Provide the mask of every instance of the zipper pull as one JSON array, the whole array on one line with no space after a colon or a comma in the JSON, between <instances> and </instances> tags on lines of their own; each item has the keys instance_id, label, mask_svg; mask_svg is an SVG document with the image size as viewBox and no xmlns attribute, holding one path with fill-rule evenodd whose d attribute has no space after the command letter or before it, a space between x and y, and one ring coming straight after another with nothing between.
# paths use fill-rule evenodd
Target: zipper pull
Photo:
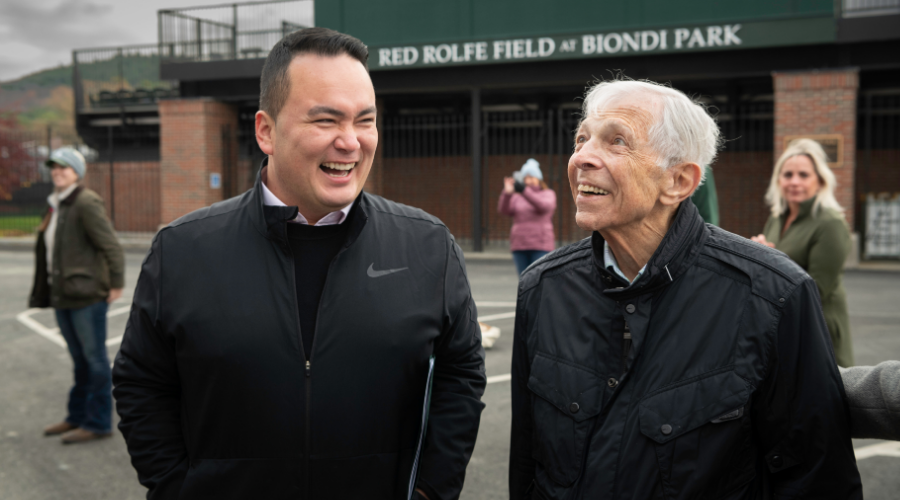
<instances>
[{"instance_id":1,"label":"zipper pull","mask_svg":"<svg viewBox=\"0 0 900 500\"><path fill-rule=\"evenodd\" d=\"M310 377L311 371L311 365L309 360L307 360L305 365L306 377Z\"/></svg>"},{"instance_id":2,"label":"zipper pull","mask_svg":"<svg viewBox=\"0 0 900 500\"><path fill-rule=\"evenodd\" d=\"M627 321L626 321L624 326L623 339L622 364L622 374L627 373L628 369L628 359L631 347L632 340L632 336Z\"/></svg>"}]
</instances>

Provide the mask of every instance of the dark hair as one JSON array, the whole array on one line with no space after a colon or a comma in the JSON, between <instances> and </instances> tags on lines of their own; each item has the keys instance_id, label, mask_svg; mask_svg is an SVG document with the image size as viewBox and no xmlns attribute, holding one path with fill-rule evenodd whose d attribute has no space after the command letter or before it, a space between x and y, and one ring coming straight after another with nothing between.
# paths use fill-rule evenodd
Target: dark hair
<instances>
[{"instance_id":1,"label":"dark hair","mask_svg":"<svg viewBox=\"0 0 900 500\"><path fill-rule=\"evenodd\" d=\"M263 66L260 83L260 110L267 112L274 120L287 100L291 84L288 71L291 61L299 54L308 53L333 57L346 54L360 61L367 70L368 48L357 38L326 28L316 27L299 30L286 35L272 48Z\"/></svg>"}]
</instances>

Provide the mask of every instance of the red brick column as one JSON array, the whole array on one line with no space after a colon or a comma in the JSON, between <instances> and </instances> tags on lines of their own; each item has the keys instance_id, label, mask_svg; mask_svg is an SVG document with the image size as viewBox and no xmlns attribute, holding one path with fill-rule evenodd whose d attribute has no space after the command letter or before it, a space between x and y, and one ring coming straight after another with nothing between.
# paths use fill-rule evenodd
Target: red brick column
<instances>
[{"instance_id":1,"label":"red brick column","mask_svg":"<svg viewBox=\"0 0 900 500\"><path fill-rule=\"evenodd\" d=\"M237 129L237 111L234 106L205 98L165 100L159 103L160 127L160 150L161 154L160 179L161 224L167 224L192 211L222 200L224 189L211 187L211 174L219 174L221 181L227 155L236 154L237 148L223 144L223 126L228 125L232 131ZM232 164L236 164L236 158L231 158Z\"/></svg>"},{"instance_id":2,"label":"red brick column","mask_svg":"<svg viewBox=\"0 0 900 500\"><path fill-rule=\"evenodd\" d=\"M857 94L859 83L857 68L852 69L773 73L775 96L775 131L774 160L778 159L785 147L785 140L788 136L837 134L842 137L843 149L840 165L833 169L838 185L835 193L837 200L846 210L846 219L852 228L854 221L854 195Z\"/></svg>"}]
</instances>

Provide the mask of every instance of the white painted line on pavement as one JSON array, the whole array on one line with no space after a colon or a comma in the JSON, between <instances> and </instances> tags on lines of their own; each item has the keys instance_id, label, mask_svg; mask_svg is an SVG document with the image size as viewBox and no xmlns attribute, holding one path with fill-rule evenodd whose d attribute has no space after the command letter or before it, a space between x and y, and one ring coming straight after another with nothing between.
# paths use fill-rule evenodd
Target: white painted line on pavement
<instances>
[{"instance_id":1,"label":"white painted line on pavement","mask_svg":"<svg viewBox=\"0 0 900 500\"><path fill-rule=\"evenodd\" d=\"M488 301L484 301L482 302L476 302L476 306L481 307L516 307L516 302Z\"/></svg>"},{"instance_id":2,"label":"white painted line on pavement","mask_svg":"<svg viewBox=\"0 0 900 500\"><path fill-rule=\"evenodd\" d=\"M31 317L35 313L42 311L42 308L32 308L18 314L16 318L19 322L38 334L63 348L67 347L65 340L60 334L58 326L50 329ZM113 317L128 313L132 309L130 305L108 311L107 318ZM106 341L107 347L116 345L121 342L122 336L111 338Z\"/></svg>"},{"instance_id":3,"label":"white painted line on pavement","mask_svg":"<svg viewBox=\"0 0 900 500\"><path fill-rule=\"evenodd\" d=\"M511 312L507 313L503 313L485 316L479 317L478 321L484 322L496 320L514 318L516 314L515 312Z\"/></svg>"},{"instance_id":4,"label":"white painted line on pavement","mask_svg":"<svg viewBox=\"0 0 900 500\"><path fill-rule=\"evenodd\" d=\"M488 377L487 378L487 384L497 383L504 382L511 380L511 374L502 374L504 375L499 375Z\"/></svg>"},{"instance_id":5,"label":"white painted line on pavement","mask_svg":"<svg viewBox=\"0 0 900 500\"><path fill-rule=\"evenodd\" d=\"M126 306L108 311L107 316L109 318L123 314L127 313L131 310L131 306L129 305L127 306Z\"/></svg>"},{"instance_id":6,"label":"white painted line on pavement","mask_svg":"<svg viewBox=\"0 0 900 500\"><path fill-rule=\"evenodd\" d=\"M61 347L66 348L66 343L64 339L59 333L59 328L48 328L32 318L30 317L34 314L43 310L39 308L32 308L18 314L16 318L21 323L36 333L56 344Z\"/></svg>"},{"instance_id":7,"label":"white painted line on pavement","mask_svg":"<svg viewBox=\"0 0 900 500\"><path fill-rule=\"evenodd\" d=\"M860 448L854 450L857 461L876 456L900 457L900 442L891 441L867 446Z\"/></svg>"}]
</instances>

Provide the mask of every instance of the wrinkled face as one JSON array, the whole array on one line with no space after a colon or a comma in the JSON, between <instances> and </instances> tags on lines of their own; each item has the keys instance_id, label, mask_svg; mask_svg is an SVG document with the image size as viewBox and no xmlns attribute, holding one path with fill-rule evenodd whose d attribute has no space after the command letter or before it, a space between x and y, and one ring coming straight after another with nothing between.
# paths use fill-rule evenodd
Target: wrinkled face
<instances>
[{"instance_id":1,"label":"wrinkled face","mask_svg":"<svg viewBox=\"0 0 900 500\"><path fill-rule=\"evenodd\" d=\"M647 134L654 121L651 107L654 103L646 95L632 94L612 100L601 109L595 111L583 121L575 136L575 150L568 163L568 174L570 185L577 209L576 222L583 229L597 231L638 223L647 216L658 202L662 190L663 172L655 163L656 156L647 140Z\"/></svg>"},{"instance_id":2,"label":"wrinkled face","mask_svg":"<svg viewBox=\"0 0 900 500\"><path fill-rule=\"evenodd\" d=\"M74 169L68 166L64 166L57 163L54 163L51 169L51 175L54 186L57 191L63 191L78 181L78 176Z\"/></svg>"},{"instance_id":3,"label":"wrinkled face","mask_svg":"<svg viewBox=\"0 0 900 500\"><path fill-rule=\"evenodd\" d=\"M307 216L321 216L349 205L361 192L371 167L378 140L374 87L362 63L348 55L325 57L313 54L302 54L294 58L289 67L290 93L275 122L270 151L262 150L273 157L271 167L277 171L280 186L300 204L300 211Z\"/></svg>"},{"instance_id":4,"label":"wrinkled face","mask_svg":"<svg viewBox=\"0 0 900 500\"><path fill-rule=\"evenodd\" d=\"M788 159L783 165L779 177L779 185L782 195L789 204L798 204L808 200L816 195L823 185L816 171L812 161L807 155L797 155Z\"/></svg>"}]
</instances>

